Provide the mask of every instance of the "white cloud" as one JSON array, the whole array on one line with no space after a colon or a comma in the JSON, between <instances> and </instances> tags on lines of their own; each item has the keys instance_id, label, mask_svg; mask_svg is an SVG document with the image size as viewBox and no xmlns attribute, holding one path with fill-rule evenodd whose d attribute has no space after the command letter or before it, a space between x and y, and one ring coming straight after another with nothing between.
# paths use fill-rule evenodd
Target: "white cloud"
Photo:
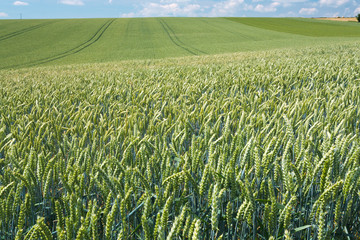
<instances>
[{"instance_id":1,"label":"white cloud","mask_svg":"<svg viewBox=\"0 0 360 240\"><path fill-rule=\"evenodd\" d=\"M292 11L287 11L289 12L279 12L279 14L275 17L283 17L281 18L286 17L298 17L299 15L297 11L296 13Z\"/></svg>"},{"instance_id":2,"label":"white cloud","mask_svg":"<svg viewBox=\"0 0 360 240\"><path fill-rule=\"evenodd\" d=\"M13 4L13 5L18 6L25 6L29 5L29 3L20 1L15 1Z\"/></svg>"},{"instance_id":3,"label":"white cloud","mask_svg":"<svg viewBox=\"0 0 360 240\"><path fill-rule=\"evenodd\" d=\"M255 7L254 11L259 12L276 12L277 10L276 6L277 7L281 5L279 2L273 2L272 4L265 6L261 4L259 4Z\"/></svg>"},{"instance_id":4,"label":"white cloud","mask_svg":"<svg viewBox=\"0 0 360 240\"><path fill-rule=\"evenodd\" d=\"M84 5L84 2L81 0L60 0L61 5L62 4L69 5L80 6Z\"/></svg>"},{"instance_id":5,"label":"white cloud","mask_svg":"<svg viewBox=\"0 0 360 240\"><path fill-rule=\"evenodd\" d=\"M297 16L295 12L291 11L289 11L289 13L288 11L284 17L286 16L287 17L292 17Z\"/></svg>"},{"instance_id":6,"label":"white cloud","mask_svg":"<svg viewBox=\"0 0 360 240\"><path fill-rule=\"evenodd\" d=\"M272 1L280 3L283 7L289 7L295 4L307 2L309 0L274 0Z\"/></svg>"},{"instance_id":7,"label":"white cloud","mask_svg":"<svg viewBox=\"0 0 360 240\"><path fill-rule=\"evenodd\" d=\"M190 2L190 0L160 0L160 3L181 3Z\"/></svg>"},{"instance_id":8,"label":"white cloud","mask_svg":"<svg viewBox=\"0 0 360 240\"><path fill-rule=\"evenodd\" d=\"M274 2L270 5L273 7L276 7L282 5L278 2Z\"/></svg>"},{"instance_id":9,"label":"white cloud","mask_svg":"<svg viewBox=\"0 0 360 240\"><path fill-rule=\"evenodd\" d=\"M8 15L8 14L4 12L0 12L0 17L7 17Z\"/></svg>"},{"instance_id":10,"label":"white cloud","mask_svg":"<svg viewBox=\"0 0 360 240\"><path fill-rule=\"evenodd\" d=\"M319 1L320 5L325 5L329 6L338 7L350 1L348 0L321 0Z\"/></svg>"},{"instance_id":11,"label":"white cloud","mask_svg":"<svg viewBox=\"0 0 360 240\"><path fill-rule=\"evenodd\" d=\"M108 1L110 5L112 2L112 0L111 0Z\"/></svg>"},{"instance_id":12,"label":"white cloud","mask_svg":"<svg viewBox=\"0 0 360 240\"><path fill-rule=\"evenodd\" d=\"M250 11L254 10L254 6L249 4L243 4L242 6L242 10L247 11L252 10Z\"/></svg>"},{"instance_id":13,"label":"white cloud","mask_svg":"<svg viewBox=\"0 0 360 240\"><path fill-rule=\"evenodd\" d=\"M121 14L122 19L123 18L132 18L137 17L136 13L132 12L128 13Z\"/></svg>"},{"instance_id":14,"label":"white cloud","mask_svg":"<svg viewBox=\"0 0 360 240\"><path fill-rule=\"evenodd\" d=\"M354 10L354 14L356 15L360 13L360 6Z\"/></svg>"},{"instance_id":15,"label":"white cloud","mask_svg":"<svg viewBox=\"0 0 360 240\"><path fill-rule=\"evenodd\" d=\"M307 0L276 0L276 2L285 3L301 3L309 1Z\"/></svg>"},{"instance_id":16,"label":"white cloud","mask_svg":"<svg viewBox=\"0 0 360 240\"><path fill-rule=\"evenodd\" d=\"M212 8L212 9L209 15L213 17L220 16L229 16L235 13L237 11L240 6L240 5L244 3L244 0L228 0L226 1L220 2L213 5Z\"/></svg>"},{"instance_id":17,"label":"white cloud","mask_svg":"<svg viewBox=\"0 0 360 240\"><path fill-rule=\"evenodd\" d=\"M171 3L166 4L156 3L151 3L144 5L142 9L138 12L133 12L125 14L122 14L122 17L160 17L177 16L181 16L192 17L197 16L197 12L201 11L201 6L198 4L184 4L173 2Z\"/></svg>"},{"instance_id":18,"label":"white cloud","mask_svg":"<svg viewBox=\"0 0 360 240\"><path fill-rule=\"evenodd\" d=\"M299 14L304 15L311 15L316 13L319 11L315 8L302 8L299 10Z\"/></svg>"}]
</instances>

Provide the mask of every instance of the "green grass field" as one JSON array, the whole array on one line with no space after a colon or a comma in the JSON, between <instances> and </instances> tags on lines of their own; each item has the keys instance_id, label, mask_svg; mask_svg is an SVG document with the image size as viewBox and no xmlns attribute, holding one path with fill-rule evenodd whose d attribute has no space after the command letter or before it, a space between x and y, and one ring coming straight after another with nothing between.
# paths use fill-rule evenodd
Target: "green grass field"
<instances>
[{"instance_id":1,"label":"green grass field","mask_svg":"<svg viewBox=\"0 0 360 240\"><path fill-rule=\"evenodd\" d=\"M317 20L301 19L231 18L145 18L141 19L98 19L54 20L6 20L0 21L0 69L63 64L109 62L113 61L137 59L155 59L171 57L265 50L279 48L290 48L329 44L339 41L352 41L360 38L360 26L355 23L344 23L322 22Z\"/></svg>"},{"instance_id":2,"label":"green grass field","mask_svg":"<svg viewBox=\"0 0 360 240\"><path fill-rule=\"evenodd\" d=\"M240 23L259 28L275 31L281 32L301 35L315 37L360 37L360 28L358 23L354 22L323 21L309 19L293 18L226 18L232 21Z\"/></svg>"},{"instance_id":3,"label":"green grass field","mask_svg":"<svg viewBox=\"0 0 360 240\"><path fill-rule=\"evenodd\" d=\"M291 239L322 240L360 239L360 41L357 30L360 25L320 22L307 19L265 19L150 18L146 19L104 19L1 21L0 52L0 228L0 240L25 240L156 239L177 240L220 239L287 240ZM323 27L328 30L320 34Z\"/></svg>"}]
</instances>

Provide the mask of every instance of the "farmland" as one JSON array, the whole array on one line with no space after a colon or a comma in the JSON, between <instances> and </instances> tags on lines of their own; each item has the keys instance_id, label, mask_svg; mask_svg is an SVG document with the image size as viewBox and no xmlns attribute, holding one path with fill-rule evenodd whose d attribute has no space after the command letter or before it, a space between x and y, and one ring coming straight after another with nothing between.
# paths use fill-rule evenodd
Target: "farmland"
<instances>
[{"instance_id":1,"label":"farmland","mask_svg":"<svg viewBox=\"0 0 360 240\"><path fill-rule=\"evenodd\" d=\"M360 37L360 27L355 23L345 23L293 18L287 19L237 18L141 18L137 19L74 19L40 20L8 20L0 21L1 34L0 39L0 69L30 67L34 66L85 63L92 63L139 59L157 59L169 57L175 57L266 50L281 48L290 48L331 44L340 41L350 41Z\"/></svg>"},{"instance_id":2,"label":"farmland","mask_svg":"<svg viewBox=\"0 0 360 240\"><path fill-rule=\"evenodd\" d=\"M360 226L360 38L355 36L307 36L307 31L298 27L295 34L279 28L277 24L254 27L257 21L241 23L239 19L174 19L129 19L33 20L22 26L17 21L9 22L15 26L3 32L0 44L8 43L9 49L1 46L0 95L0 239L244 239L358 239ZM66 38L57 37L52 31L68 31ZM25 41L36 34L44 34L36 41ZM225 35L221 37L208 29L217 29ZM56 48L44 43L50 39L56 43ZM139 30L122 34L130 26ZM18 39L18 49L13 45L9 39ZM63 20L78 23L66 27ZM288 24L297 24L304 20L294 19ZM353 23L336 23L354 27ZM199 39L191 35L198 30ZM178 22L189 22L188 28Z\"/></svg>"},{"instance_id":3,"label":"farmland","mask_svg":"<svg viewBox=\"0 0 360 240\"><path fill-rule=\"evenodd\" d=\"M271 19L263 18L226 18L232 21L264 29L287 33L296 34L313 37L335 37L339 36L346 37L359 37L360 29L357 22L332 22L328 21L326 22L309 19L287 18L269 18Z\"/></svg>"}]
</instances>

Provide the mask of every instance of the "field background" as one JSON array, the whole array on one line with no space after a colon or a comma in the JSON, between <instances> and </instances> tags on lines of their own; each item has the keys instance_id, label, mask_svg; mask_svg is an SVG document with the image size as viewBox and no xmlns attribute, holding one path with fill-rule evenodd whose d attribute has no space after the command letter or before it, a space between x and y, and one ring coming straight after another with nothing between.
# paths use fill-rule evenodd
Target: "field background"
<instances>
[{"instance_id":1,"label":"field background","mask_svg":"<svg viewBox=\"0 0 360 240\"><path fill-rule=\"evenodd\" d=\"M161 58L225 53L266 50L278 48L295 48L318 45L322 46L336 42L345 42L360 38L360 25L352 22L338 22L296 18L143 18L138 19L83 19L49 20L0 20L0 69L28 67L42 65L49 65L83 63L112 62L121 60L142 59L157 59Z\"/></svg>"}]
</instances>

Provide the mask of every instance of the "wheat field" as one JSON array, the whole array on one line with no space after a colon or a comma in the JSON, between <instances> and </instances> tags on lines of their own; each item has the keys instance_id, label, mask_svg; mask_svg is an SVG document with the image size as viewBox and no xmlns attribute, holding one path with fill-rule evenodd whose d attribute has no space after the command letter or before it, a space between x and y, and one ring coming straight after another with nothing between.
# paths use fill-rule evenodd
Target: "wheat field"
<instances>
[{"instance_id":1,"label":"wheat field","mask_svg":"<svg viewBox=\"0 0 360 240\"><path fill-rule=\"evenodd\" d=\"M323 47L276 50L194 57L131 61L115 63L54 66L0 71L0 239L256 239L357 239L360 235L360 140L359 136L360 124L360 46L357 42Z\"/></svg>"}]
</instances>

